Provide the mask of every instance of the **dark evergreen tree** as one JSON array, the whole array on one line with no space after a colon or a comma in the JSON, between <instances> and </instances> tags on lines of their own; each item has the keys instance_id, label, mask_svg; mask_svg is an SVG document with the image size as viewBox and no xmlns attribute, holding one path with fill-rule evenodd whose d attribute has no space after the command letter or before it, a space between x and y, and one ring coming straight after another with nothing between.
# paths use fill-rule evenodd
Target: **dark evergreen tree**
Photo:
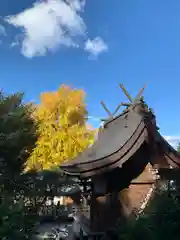
<instances>
[{"instance_id":1,"label":"dark evergreen tree","mask_svg":"<svg viewBox=\"0 0 180 240\"><path fill-rule=\"evenodd\" d=\"M0 226L0 239L25 239L28 235L29 227L33 225L27 223L27 221L31 221L32 219L27 217L27 213L24 204L24 191L27 187L22 180L22 175L25 163L31 151L35 144L36 140L36 127L32 118L32 107L23 103L23 94L19 93L7 96L5 96L1 91L0 96Z\"/></svg>"}]
</instances>

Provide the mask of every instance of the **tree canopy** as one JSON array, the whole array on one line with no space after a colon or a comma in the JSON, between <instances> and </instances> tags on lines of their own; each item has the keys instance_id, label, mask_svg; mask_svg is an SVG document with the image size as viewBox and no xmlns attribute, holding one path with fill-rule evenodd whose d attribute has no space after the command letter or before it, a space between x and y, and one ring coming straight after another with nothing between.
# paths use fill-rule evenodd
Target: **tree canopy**
<instances>
[{"instance_id":1,"label":"tree canopy","mask_svg":"<svg viewBox=\"0 0 180 240\"><path fill-rule=\"evenodd\" d=\"M29 228L27 222L33 219L26 217L25 218L26 212L23 200L22 192L25 186L21 180L21 175L24 169L24 164L30 153L36 141L36 126L31 116L32 112L30 105L23 104L23 94L19 93L7 96L5 96L1 91L0 96L0 166L0 222L0 239L25 239L28 234Z\"/></svg>"},{"instance_id":2,"label":"tree canopy","mask_svg":"<svg viewBox=\"0 0 180 240\"><path fill-rule=\"evenodd\" d=\"M73 89L67 86L63 85L55 92L50 92L42 93L40 99L40 104L36 106L36 109L33 115L38 125L37 133L39 137L36 143L36 146L26 164L26 170L30 170L34 169L39 171L53 168L58 166L64 161L73 159L75 157L92 143L94 138L94 131L88 128L86 124L87 114L86 106L85 101L85 94L83 90Z\"/></svg>"},{"instance_id":3,"label":"tree canopy","mask_svg":"<svg viewBox=\"0 0 180 240\"><path fill-rule=\"evenodd\" d=\"M32 112L30 105L26 105L22 103L23 97L22 93L13 94L15 95L6 96L2 93L0 93L0 163L1 165L0 172L4 179L14 182L12 181L18 178L23 171L25 163L31 151L35 145L36 139L36 128L33 120L31 116ZM8 182L8 186L10 185Z\"/></svg>"}]
</instances>

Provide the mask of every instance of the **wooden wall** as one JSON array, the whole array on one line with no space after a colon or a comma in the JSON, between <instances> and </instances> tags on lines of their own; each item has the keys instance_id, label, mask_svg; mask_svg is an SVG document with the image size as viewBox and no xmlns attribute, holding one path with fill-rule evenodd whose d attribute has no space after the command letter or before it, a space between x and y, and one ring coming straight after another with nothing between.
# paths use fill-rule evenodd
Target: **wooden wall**
<instances>
[{"instance_id":1,"label":"wooden wall","mask_svg":"<svg viewBox=\"0 0 180 240\"><path fill-rule=\"evenodd\" d=\"M129 186L129 188L123 189L119 194L113 193L115 194L106 194L105 196L99 197L94 199L92 203L94 212L92 216L91 222L93 223L93 227L94 231L103 231L110 227L113 227L116 223L118 219L123 218L121 219L126 218L130 216L133 212L138 212L144 202L144 201L152 188L154 184L142 184L134 185L134 184ZM153 182L154 180L154 175L152 172L152 168L150 164L148 164L144 170L137 178L132 181L135 182Z\"/></svg>"},{"instance_id":2,"label":"wooden wall","mask_svg":"<svg viewBox=\"0 0 180 240\"><path fill-rule=\"evenodd\" d=\"M128 189L127 194L129 199L129 203L132 207L132 211L138 211L140 208L142 204L148 193L150 193L152 188L153 188L153 184L145 184L139 185L140 184L136 185L130 185ZM149 164L148 164L143 172L134 180L132 181L137 182L150 182L154 180L153 170L151 165Z\"/></svg>"}]
</instances>

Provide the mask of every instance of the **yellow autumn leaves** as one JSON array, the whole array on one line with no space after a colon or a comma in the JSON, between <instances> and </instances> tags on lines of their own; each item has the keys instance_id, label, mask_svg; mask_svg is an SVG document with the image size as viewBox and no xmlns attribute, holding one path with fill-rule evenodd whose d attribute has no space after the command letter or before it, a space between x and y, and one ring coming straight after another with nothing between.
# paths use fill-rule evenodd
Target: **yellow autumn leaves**
<instances>
[{"instance_id":1,"label":"yellow autumn leaves","mask_svg":"<svg viewBox=\"0 0 180 240\"><path fill-rule=\"evenodd\" d=\"M80 90L73 89L67 86L63 85L56 92L52 92L42 93L40 99L40 104L36 106L33 116L37 122L38 126L38 139L35 147L31 155L26 164L26 171L32 169L39 170L37 171L58 167L62 162L71 160L91 144L93 143L95 132L91 128L87 127L86 121L87 117L87 112L85 102L85 95L84 91Z\"/></svg>"}]
</instances>

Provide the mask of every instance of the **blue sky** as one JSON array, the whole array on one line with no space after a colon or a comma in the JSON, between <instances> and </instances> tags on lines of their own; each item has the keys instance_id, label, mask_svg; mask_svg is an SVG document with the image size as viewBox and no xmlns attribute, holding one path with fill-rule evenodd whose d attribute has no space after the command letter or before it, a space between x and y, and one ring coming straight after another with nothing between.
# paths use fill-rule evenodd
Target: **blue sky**
<instances>
[{"instance_id":1,"label":"blue sky","mask_svg":"<svg viewBox=\"0 0 180 240\"><path fill-rule=\"evenodd\" d=\"M71 7L60 0L50 0L35 2L31 0L22 1L0 0L0 41L0 86L7 93L19 91L25 91L26 99L37 101L41 92L55 90L63 83L84 89L87 95L88 110L90 115L96 117L105 117L106 113L99 103L103 99L109 109L113 111L119 102L127 100L117 85L122 82L134 97L145 82L147 87L144 93L146 102L155 110L157 121L163 135L179 138L180 134L180 128L179 124L180 114L179 108L180 102L180 1L158 0L90 0L83 1L77 0L71 0ZM95 126L99 123L93 122Z\"/></svg>"}]
</instances>

